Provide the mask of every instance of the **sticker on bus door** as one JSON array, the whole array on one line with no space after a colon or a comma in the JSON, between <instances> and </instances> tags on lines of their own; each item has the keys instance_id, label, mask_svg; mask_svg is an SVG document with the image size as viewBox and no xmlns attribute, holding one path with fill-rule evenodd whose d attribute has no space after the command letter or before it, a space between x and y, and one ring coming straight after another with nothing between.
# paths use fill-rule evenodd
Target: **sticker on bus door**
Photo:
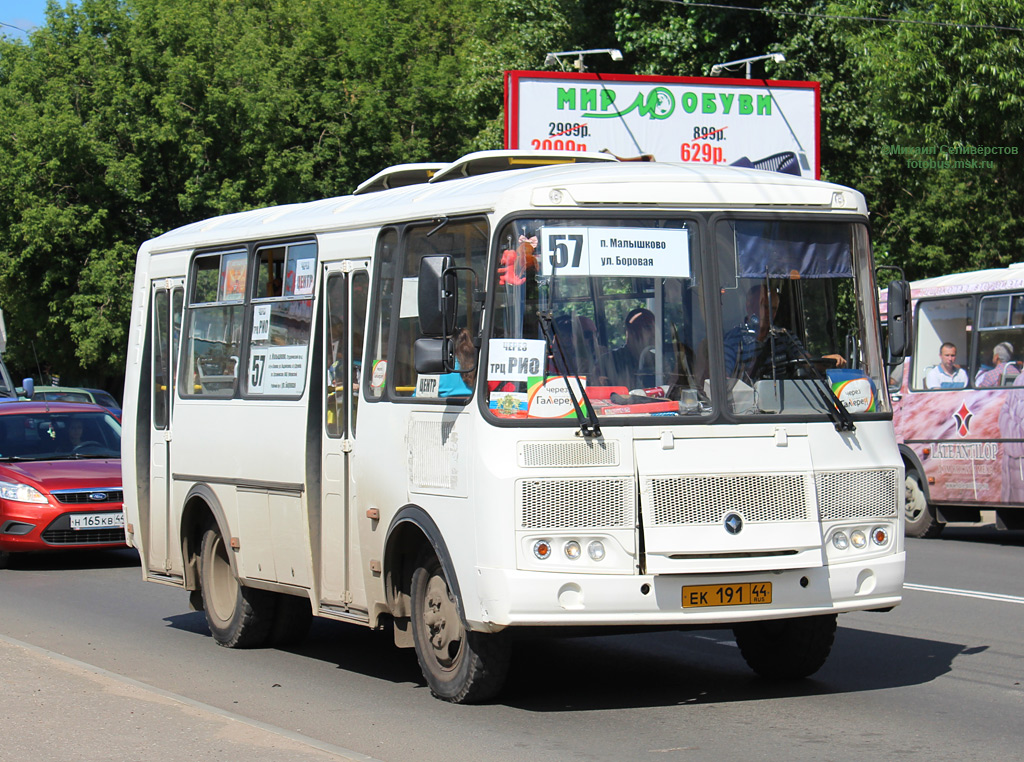
<instances>
[{"instance_id":1,"label":"sticker on bus door","mask_svg":"<svg viewBox=\"0 0 1024 762\"><path fill-rule=\"evenodd\" d=\"M300 394L304 388L307 347L303 345L289 346L254 347L250 351L250 363L248 373L248 393L255 395L291 395Z\"/></svg>"},{"instance_id":2,"label":"sticker on bus door","mask_svg":"<svg viewBox=\"0 0 1024 762\"><path fill-rule=\"evenodd\" d=\"M689 235L686 230L654 228L549 227L541 227L540 234L539 268L542 276L558 275L563 276L667 277L689 278L690 272Z\"/></svg>"}]
</instances>

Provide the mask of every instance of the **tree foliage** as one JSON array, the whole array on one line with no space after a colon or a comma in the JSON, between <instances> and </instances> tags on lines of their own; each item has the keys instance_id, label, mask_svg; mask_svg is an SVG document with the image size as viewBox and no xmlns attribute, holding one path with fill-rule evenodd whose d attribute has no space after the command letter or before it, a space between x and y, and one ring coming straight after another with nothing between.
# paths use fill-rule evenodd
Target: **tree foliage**
<instances>
[{"instance_id":1,"label":"tree foliage","mask_svg":"<svg viewBox=\"0 0 1024 762\"><path fill-rule=\"evenodd\" d=\"M622 47L625 62L601 61L601 70L643 74L706 76L712 64L776 50L786 53L785 64L758 64L757 76L822 82L822 167L825 177L865 190L875 217L875 245L886 261L904 265L911 277L1012 262L1023 243L1021 156L990 157L995 167L962 171L912 168L888 146L1015 146L1022 129L1021 32L991 27L1022 27L1021 7L1012 0L847 0L779 0L754 13L745 2L734 10L648 0L311 0L82 0L62 6L50 0L46 23L25 41L0 36L0 299L10 332L7 361L16 372L38 375L36 359L71 383L88 381L116 389L123 373L135 251L142 241L182 224L212 215L347 193L368 176L393 163L453 159L464 153L503 145L503 70L541 68L545 52L600 47ZM942 24L892 24L909 19Z\"/></svg>"}]
</instances>

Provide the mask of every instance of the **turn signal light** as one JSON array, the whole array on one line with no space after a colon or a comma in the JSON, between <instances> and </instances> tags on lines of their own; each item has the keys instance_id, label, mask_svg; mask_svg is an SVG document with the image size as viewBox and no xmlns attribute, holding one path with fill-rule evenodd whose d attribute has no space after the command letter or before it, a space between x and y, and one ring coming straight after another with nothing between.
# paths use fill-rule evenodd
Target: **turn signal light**
<instances>
[{"instance_id":1,"label":"turn signal light","mask_svg":"<svg viewBox=\"0 0 1024 762\"><path fill-rule=\"evenodd\" d=\"M550 543L545 540L539 540L534 544L533 551L536 557L541 560L544 560L550 557L552 550Z\"/></svg>"}]
</instances>

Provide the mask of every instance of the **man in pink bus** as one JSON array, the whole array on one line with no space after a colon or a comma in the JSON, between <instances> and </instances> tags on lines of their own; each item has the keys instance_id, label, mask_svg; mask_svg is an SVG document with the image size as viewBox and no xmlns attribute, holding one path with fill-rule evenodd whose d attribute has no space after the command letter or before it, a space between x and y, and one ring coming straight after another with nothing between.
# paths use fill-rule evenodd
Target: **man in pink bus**
<instances>
[{"instance_id":1,"label":"man in pink bus","mask_svg":"<svg viewBox=\"0 0 1024 762\"><path fill-rule=\"evenodd\" d=\"M940 352L940 364L932 368L928 373L925 380L926 387L930 389L961 388L966 387L968 380L967 372L960 366L955 363L957 352L956 345L951 342L946 342L941 345Z\"/></svg>"},{"instance_id":2,"label":"man in pink bus","mask_svg":"<svg viewBox=\"0 0 1024 762\"><path fill-rule=\"evenodd\" d=\"M1020 372L1017 367L1010 363L1013 353L1013 348L1010 343L1005 341L996 345L993 350L992 360L993 368L986 370L981 370L977 375L975 381L977 387L992 387L1004 385L1011 382Z\"/></svg>"}]
</instances>

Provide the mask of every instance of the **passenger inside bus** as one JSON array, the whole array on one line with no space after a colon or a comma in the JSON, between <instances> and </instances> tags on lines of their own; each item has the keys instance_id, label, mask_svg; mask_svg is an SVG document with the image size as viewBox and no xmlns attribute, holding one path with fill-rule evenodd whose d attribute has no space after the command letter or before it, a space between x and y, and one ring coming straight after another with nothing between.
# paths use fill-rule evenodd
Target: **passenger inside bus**
<instances>
[{"instance_id":1,"label":"passenger inside bus","mask_svg":"<svg viewBox=\"0 0 1024 762\"><path fill-rule=\"evenodd\" d=\"M563 369L568 375L579 375L589 379L597 370L597 329L593 320L584 315L566 313L555 318L553 322L556 337L561 349L562 355L556 358L553 347L549 353L547 373L551 375L560 375ZM563 356L568 367L563 368L560 363Z\"/></svg>"},{"instance_id":2,"label":"passenger inside bus","mask_svg":"<svg viewBox=\"0 0 1024 762\"><path fill-rule=\"evenodd\" d=\"M627 314L624 323L626 340L624 345L609 352L600 359L599 364L602 382L610 386L624 386L628 388L640 388L653 385L655 346L655 316L648 308L636 307Z\"/></svg>"},{"instance_id":3,"label":"passenger inside bus","mask_svg":"<svg viewBox=\"0 0 1024 762\"><path fill-rule=\"evenodd\" d=\"M933 367L929 370L925 380L925 386L929 389L961 388L967 386L968 380L967 372L960 366L956 364L957 348L953 342L944 342L940 348L940 364Z\"/></svg>"},{"instance_id":4,"label":"passenger inside bus","mask_svg":"<svg viewBox=\"0 0 1024 762\"><path fill-rule=\"evenodd\" d=\"M477 350L473 343L470 333L465 327L456 333L454 350L456 372L441 374L438 384L438 396L442 397L465 396L472 396L476 377Z\"/></svg>"},{"instance_id":5,"label":"passenger inside bus","mask_svg":"<svg viewBox=\"0 0 1024 762\"><path fill-rule=\"evenodd\" d=\"M992 353L992 364L989 368L982 367L976 375L975 384L979 387L993 387L1011 384L1020 371L1012 362L1013 352L1013 347L1009 342L1003 341L994 347Z\"/></svg>"}]
</instances>

